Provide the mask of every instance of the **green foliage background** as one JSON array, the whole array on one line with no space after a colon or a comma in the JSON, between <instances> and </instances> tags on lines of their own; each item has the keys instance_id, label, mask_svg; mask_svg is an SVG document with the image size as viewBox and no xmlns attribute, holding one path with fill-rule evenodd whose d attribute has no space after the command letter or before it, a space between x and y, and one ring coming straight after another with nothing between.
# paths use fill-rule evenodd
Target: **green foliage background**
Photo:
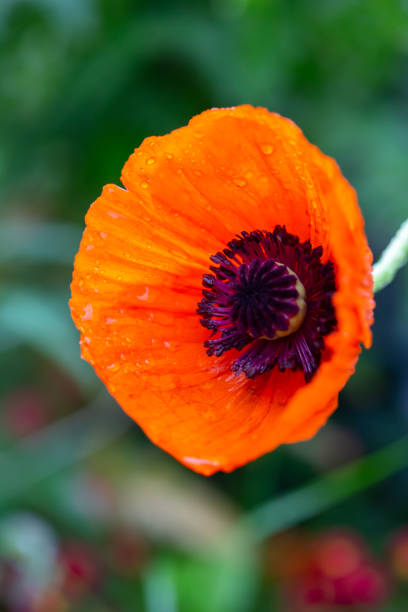
<instances>
[{"instance_id":1,"label":"green foliage background","mask_svg":"<svg viewBox=\"0 0 408 612\"><path fill-rule=\"evenodd\" d=\"M52 527L59 541L75 538L102 551L109 531L129 521L151 552L131 578L104 564L104 587L85 596L74 610L145 610L149 612L211 612L279 610L276 581L265 576L259 554L269 545L264 540L238 564L207 550L209 542L258 505L399 437L407 429L408 405L407 350L408 330L408 278L406 270L378 298L373 350L362 355L357 372L341 396L340 408L326 429L311 442L282 449L228 475L216 475L207 481L187 471L149 443L104 394L90 367L80 362L77 336L67 309L72 262L80 239L85 211L107 182L118 183L123 163L145 136L167 132L186 123L191 116L209 107L247 103L264 106L292 118L324 152L335 157L358 193L374 255L379 255L408 212L408 3L404 0L30 0L2 0L0 7L0 189L2 220L0 230L0 391L4 406L0 437L3 454L0 463L0 514L5 518L22 510L34 513ZM313 532L341 525L357 530L383 560L389 535L408 521L407 470L383 483L312 517L303 528ZM9 427L10 398L20 389L39 392L48 406L47 423L21 439ZM71 484L96 472L109 482L121 511L100 516L94 508L78 511L71 495ZM384 609L405 611L408 605L404 587L398 587ZM197 519L199 526L180 529L180 512ZM151 512L150 523L139 507L142 496Z\"/></svg>"}]
</instances>

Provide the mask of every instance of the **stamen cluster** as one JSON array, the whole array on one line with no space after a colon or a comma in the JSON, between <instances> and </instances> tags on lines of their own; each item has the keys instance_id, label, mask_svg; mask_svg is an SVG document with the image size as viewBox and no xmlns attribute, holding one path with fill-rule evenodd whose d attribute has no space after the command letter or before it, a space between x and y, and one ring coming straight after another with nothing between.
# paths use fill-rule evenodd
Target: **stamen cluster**
<instances>
[{"instance_id":1,"label":"stamen cluster","mask_svg":"<svg viewBox=\"0 0 408 612\"><path fill-rule=\"evenodd\" d=\"M242 372L251 379L277 366L281 370L303 370L306 380L310 380L319 365L324 347L324 337L334 329L336 322L332 299L335 289L334 270L332 262L321 263L322 247L312 248L309 240L300 244L298 237L287 232L285 227L276 226L273 232L257 230L249 233L245 231L228 243L228 248L210 257L214 265L210 266L212 273L203 275L203 297L196 310L202 317L201 324L212 332L211 338L204 343L208 354L219 356L232 349L241 350L248 347L232 364L232 370L238 373Z\"/></svg>"}]
</instances>

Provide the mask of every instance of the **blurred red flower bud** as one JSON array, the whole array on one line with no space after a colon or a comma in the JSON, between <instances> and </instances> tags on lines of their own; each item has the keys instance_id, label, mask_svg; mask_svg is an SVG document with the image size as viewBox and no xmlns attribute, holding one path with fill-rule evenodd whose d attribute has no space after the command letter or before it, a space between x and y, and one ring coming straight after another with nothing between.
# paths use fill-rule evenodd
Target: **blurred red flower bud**
<instances>
[{"instance_id":1,"label":"blurred red flower bud","mask_svg":"<svg viewBox=\"0 0 408 612\"><path fill-rule=\"evenodd\" d=\"M90 547L81 542L69 542L64 544L60 552L60 565L62 590L70 600L78 601L88 592L96 588L100 582L101 574L101 568L94 552Z\"/></svg>"},{"instance_id":2,"label":"blurred red flower bud","mask_svg":"<svg viewBox=\"0 0 408 612\"><path fill-rule=\"evenodd\" d=\"M336 531L320 537L315 543L314 550L314 562L318 570L324 575L333 579L347 575L353 572L362 564L364 555L365 554L363 544L354 534L348 532Z\"/></svg>"},{"instance_id":3,"label":"blurred red flower bud","mask_svg":"<svg viewBox=\"0 0 408 612\"><path fill-rule=\"evenodd\" d=\"M334 530L316 538L309 548L309 564L304 563L304 571L299 575L287 575L286 592L287 609L291 612L307 612L315 610L327 612L351 607L355 610L369 605L371 610L382 604L386 599L390 590L390 583L385 569L376 564L367 550L365 544L354 532Z\"/></svg>"},{"instance_id":4,"label":"blurred red flower bud","mask_svg":"<svg viewBox=\"0 0 408 612\"><path fill-rule=\"evenodd\" d=\"M355 606L364 605L377 606L384 602L389 592L389 582L384 569L371 563L364 563L353 572L335 582L335 589L336 593L335 604L351 605Z\"/></svg>"}]
</instances>

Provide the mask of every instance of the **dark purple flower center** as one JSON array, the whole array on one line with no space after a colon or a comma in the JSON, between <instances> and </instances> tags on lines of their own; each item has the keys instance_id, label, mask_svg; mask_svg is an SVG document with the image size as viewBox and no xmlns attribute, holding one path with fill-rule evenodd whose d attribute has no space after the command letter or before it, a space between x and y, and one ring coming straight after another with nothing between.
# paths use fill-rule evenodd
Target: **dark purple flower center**
<instances>
[{"instance_id":1,"label":"dark purple flower center","mask_svg":"<svg viewBox=\"0 0 408 612\"><path fill-rule=\"evenodd\" d=\"M209 355L219 356L232 349L240 351L247 347L232 363L232 370L252 378L272 369L275 365L280 369L303 370L306 381L310 380L319 365L324 347L324 337L335 328L336 322L332 299L335 288L334 271L332 262L321 263L322 247L312 248L309 240L300 244L298 237L288 233L284 227L276 226L273 232L260 231L244 232L228 243L228 248L209 257L215 265L209 266L212 273L203 275L203 297L196 310L202 317L201 324L212 332L212 336L204 343Z\"/></svg>"}]
</instances>

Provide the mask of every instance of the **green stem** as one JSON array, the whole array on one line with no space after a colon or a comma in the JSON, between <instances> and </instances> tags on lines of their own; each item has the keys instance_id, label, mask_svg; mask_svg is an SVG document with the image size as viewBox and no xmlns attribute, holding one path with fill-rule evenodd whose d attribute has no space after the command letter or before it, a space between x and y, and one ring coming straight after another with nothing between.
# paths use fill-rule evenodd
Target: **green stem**
<instances>
[{"instance_id":1,"label":"green stem","mask_svg":"<svg viewBox=\"0 0 408 612\"><path fill-rule=\"evenodd\" d=\"M373 266L374 290L376 292L382 289L392 282L398 270L408 262L408 219L401 226L382 254L378 262Z\"/></svg>"},{"instance_id":2,"label":"green stem","mask_svg":"<svg viewBox=\"0 0 408 612\"><path fill-rule=\"evenodd\" d=\"M374 485L408 466L408 435L399 440L367 456L334 471L312 483L285 494L261 506L248 515L244 521L243 527L247 527L258 541L319 514L323 511L350 497L361 490Z\"/></svg>"}]
</instances>

